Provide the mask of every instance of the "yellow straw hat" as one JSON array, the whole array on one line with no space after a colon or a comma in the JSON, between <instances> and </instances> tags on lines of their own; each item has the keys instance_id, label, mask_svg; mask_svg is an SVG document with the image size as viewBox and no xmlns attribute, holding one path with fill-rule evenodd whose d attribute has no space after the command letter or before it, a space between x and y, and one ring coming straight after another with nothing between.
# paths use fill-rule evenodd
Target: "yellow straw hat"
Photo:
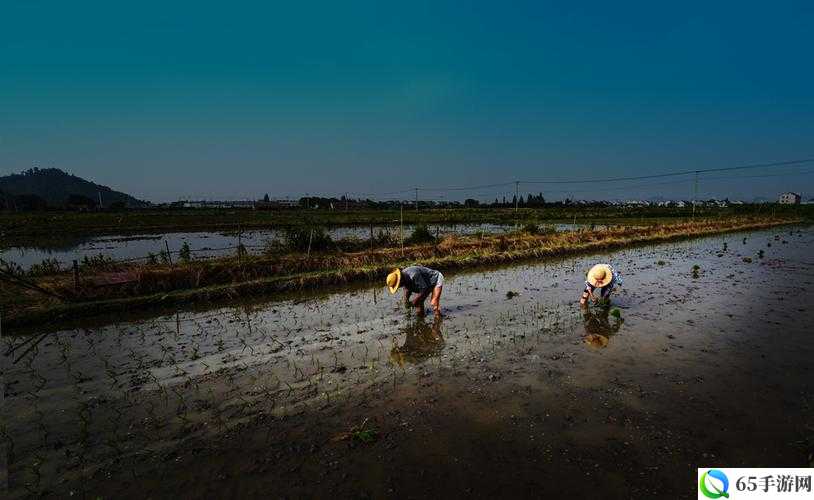
<instances>
[{"instance_id":1,"label":"yellow straw hat","mask_svg":"<svg viewBox=\"0 0 814 500\"><path fill-rule=\"evenodd\" d=\"M395 294L399 287L401 278L401 271L397 268L389 274L386 279L386 284L391 294Z\"/></svg>"},{"instance_id":2,"label":"yellow straw hat","mask_svg":"<svg viewBox=\"0 0 814 500\"><path fill-rule=\"evenodd\" d=\"M603 287L608 285L612 279L612 269L606 264L597 264L591 268L587 275L587 279L586 281L595 287Z\"/></svg>"}]
</instances>

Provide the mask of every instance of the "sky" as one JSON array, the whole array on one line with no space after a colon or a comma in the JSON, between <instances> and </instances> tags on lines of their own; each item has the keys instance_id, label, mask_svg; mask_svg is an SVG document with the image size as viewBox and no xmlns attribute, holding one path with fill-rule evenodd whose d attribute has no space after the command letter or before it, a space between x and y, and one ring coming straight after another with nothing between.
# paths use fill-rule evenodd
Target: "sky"
<instances>
[{"instance_id":1,"label":"sky","mask_svg":"<svg viewBox=\"0 0 814 500\"><path fill-rule=\"evenodd\" d=\"M5 2L0 23L0 176L34 167L56 167L154 202L184 199L226 199L374 193L380 198L401 196L385 194L422 186L421 199L491 198L514 194L514 186L452 191L445 188L530 180L585 180L814 158L814 67L812 63L814 2L591 2L200 2L76 2L27 0ZM750 199L794 190L814 198L814 162L797 166L701 176L698 196ZM522 190L542 193L548 198L608 199L653 197L690 198L693 183L689 177L675 180L530 185Z\"/></svg>"}]
</instances>

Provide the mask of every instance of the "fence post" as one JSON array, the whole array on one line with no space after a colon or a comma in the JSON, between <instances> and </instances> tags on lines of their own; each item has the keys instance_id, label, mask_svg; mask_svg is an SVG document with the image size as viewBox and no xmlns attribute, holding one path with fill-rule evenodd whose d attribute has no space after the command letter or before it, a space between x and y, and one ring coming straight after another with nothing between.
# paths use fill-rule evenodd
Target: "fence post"
<instances>
[{"instance_id":1,"label":"fence post","mask_svg":"<svg viewBox=\"0 0 814 500\"><path fill-rule=\"evenodd\" d=\"M238 242L237 249L239 265L242 264L242 234L241 230L240 223L238 223Z\"/></svg>"},{"instance_id":2,"label":"fence post","mask_svg":"<svg viewBox=\"0 0 814 500\"><path fill-rule=\"evenodd\" d=\"M400 235L401 247L401 251L402 257L404 254L404 248L403 227L403 204L400 204Z\"/></svg>"},{"instance_id":3,"label":"fence post","mask_svg":"<svg viewBox=\"0 0 814 500\"><path fill-rule=\"evenodd\" d=\"M74 290L78 292L79 286L79 271L78 262L75 258L73 261L73 270L74 286Z\"/></svg>"},{"instance_id":4,"label":"fence post","mask_svg":"<svg viewBox=\"0 0 814 500\"><path fill-rule=\"evenodd\" d=\"M165 238L165 247L167 255L167 258L169 262L170 266L174 265L173 264L171 256L171 253L169 249L167 240Z\"/></svg>"}]
</instances>

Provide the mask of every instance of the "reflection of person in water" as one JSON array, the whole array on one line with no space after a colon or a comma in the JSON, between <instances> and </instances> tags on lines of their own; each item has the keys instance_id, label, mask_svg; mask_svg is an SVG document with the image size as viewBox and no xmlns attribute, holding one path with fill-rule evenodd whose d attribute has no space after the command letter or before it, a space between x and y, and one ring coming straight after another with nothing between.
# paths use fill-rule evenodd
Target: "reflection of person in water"
<instances>
[{"instance_id":1,"label":"reflection of person in water","mask_svg":"<svg viewBox=\"0 0 814 500\"><path fill-rule=\"evenodd\" d=\"M417 364L436 355L443 349L445 343L441 332L442 316L434 316L431 327L423 318L417 318L413 321L409 321L402 331L406 334L406 338L402 346L394 346L391 350L390 356L392 361L400 366L406 363Z\"/></svg>"},{"instance_id":2,"label":"reflection of person in water","mask_svg":"<svg viewBox=\"0 0 814 500\"><path fill-rule=\"evenodd\" d=\"M609 337L618 332L622 324L622 319L615 317L612 325L609 317L610 313L610 308L600 308L596 310L585 308L583 313L585 332L585 342L595 347L606 347L609 342Z\"/></svg>"}]
</instances>

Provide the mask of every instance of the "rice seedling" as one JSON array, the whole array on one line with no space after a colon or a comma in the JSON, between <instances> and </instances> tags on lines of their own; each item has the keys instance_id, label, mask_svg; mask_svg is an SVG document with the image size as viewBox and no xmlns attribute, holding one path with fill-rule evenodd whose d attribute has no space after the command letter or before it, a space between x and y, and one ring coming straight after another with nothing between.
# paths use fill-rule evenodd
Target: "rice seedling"
<instances>
[{"instance_id":1,"label":"rice seedling","mask_svg":"<svg viewBox=\"0 0 814 500\"><path fill-rule=\"evenodd\" d=\"M637 243L666 241L708 234L769 226L779 222L756 219L730 219L621 229L613 232L603 230L542 235L519 234L515 233L487 237L448 237L430 244L408 245L402 258L400 250L384 248L345 253L332 248L322 252L318 260L299 253L246 256L239 267L234 257L191 262L188 266L148 265L143 263L120 267L138 277L137 282L114 286L84 287L79 291L76 303L59 305L60 310L68 311L74 316L93 313L112 307L144 308L156 303L156 294L164 304L205 298L209 300L246 294L286 291L293 287L306 288L376 279L391 266L417 262L447 271L462 267L471 268L473 264L496 264L531 258L543 259L562 255L615 248ZM44 320L55 304L34 296L26 307L13 306L4 319L13 325L17 322L35 323ZM57 290L73 291L73 285L69 276L50 278L47 285Z\"/></svg>"},{"instance_id":2,"label":"rice seedling","mask_svg":"<svg viewBox=\"0 0 814 500\"><path fill-rule=\"evenodd\" d=\"M426 225L419 225L414 228L413 232L403 241L407 245L415 245L419 244L435 242L437 238L431 233Z\"/></svg>"},{"instance_id":3,"label":"rice seedling","mask_svg":"<svg viewBox=\"0 0 814 500\"><path fill-rule=\"evenodd\" d=\"M284 244L289 250L298 252L313 251L320 251L325 250L331 247L333 243L324 226L305 225L288 227L283 230L283 240Z\"/></svg>"},{"instance_id":4,"label":"rice seedling","mask_svg":"<svg viewBox=\"0 0 814 500\"><path fill-rule=\"evenodd\" d=\"M184 263L188 263L191 259L191 250L188 242L184 241L179 251L179 260Z\"/></svg>"}]
</instances>

